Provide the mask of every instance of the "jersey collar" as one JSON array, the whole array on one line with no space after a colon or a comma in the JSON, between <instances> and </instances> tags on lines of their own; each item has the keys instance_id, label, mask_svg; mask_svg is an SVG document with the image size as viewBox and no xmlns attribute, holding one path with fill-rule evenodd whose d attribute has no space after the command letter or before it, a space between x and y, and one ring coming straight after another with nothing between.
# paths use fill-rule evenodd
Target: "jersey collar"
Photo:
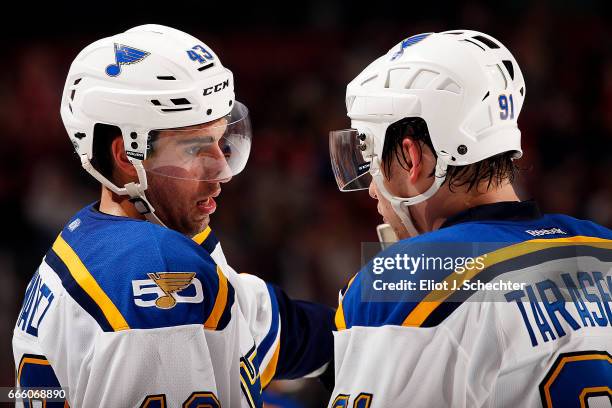
<instances>
[{"instance_id":1,"label":"jersey collar","mask_svg":"<svg viewBox=\"0 0 612 408\"><path fill-rule=\"evenodd\" d=\"M476 221L519 221L539 219L542 215L535 201L531 200L521 202L515 201L510 201L481 205L467 209L450 217L444 222L440 228L443 228L462 223Z\"/></svg>"}]
</instances>

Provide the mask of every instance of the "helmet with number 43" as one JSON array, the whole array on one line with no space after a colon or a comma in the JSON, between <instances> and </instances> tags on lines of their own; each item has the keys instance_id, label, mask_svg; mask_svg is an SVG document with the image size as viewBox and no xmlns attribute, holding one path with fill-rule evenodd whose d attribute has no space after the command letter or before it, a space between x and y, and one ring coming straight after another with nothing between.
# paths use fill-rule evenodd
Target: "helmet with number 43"
<instances>
[{"instance_id":1,"label":"helmet with number 43","mask_svg":"<svg viewBox=\"0 0 612 408\"><path fill-rule=\"evenodd\" d=\"M368 66L347 86L346 105L352 128L330 132L330 154L336 180L341 192L368 188L371 181L375 182L378 190L390 203L410 233L416 235L407 207L424 201L436 193L444 181L447 166L469 165L503 152L514 151L516 159L522 155L517 119L525 98L525 83L519 66L507 48L491 36L476 31L457 30L438 33L426 33L413 36L401 42ZM430 188L422 194L412 197L394 197L387 191L382 181L381 158L388 127L404 118L421 117L426 123L437 158L436 175Z\"/></svg>"},{"instance_id":2,"label":"helmet with number 43","mask_svg":"<svg viewBox=\"0 0 612 408\"><path fill-rule=\"evenodd\" d=\"M65 127L84 168L101 183L116 194L129 196L139 212L151 221L161 224L145 194L147 187L147 173L188 180L213 181L226 180L242 171L246 164L250 151L252 134L247 108L235 99L233 74L220 61L215 53L197 38L175 29L159 25L143 25L131 29L123 33L94 42L81 51L71 65L61 101L61 114ZM118 186L92 165L96 127L101 124L117 126L121 131L126 155L136 171L139 180ZM195 139L205 144L204 149L200 143L197 153L185 148L183 141ZM173 138L171 144L166 137L158 137L162 129ZM192 126L208 123L200 132Z\"/></svg>"}]
</instances>

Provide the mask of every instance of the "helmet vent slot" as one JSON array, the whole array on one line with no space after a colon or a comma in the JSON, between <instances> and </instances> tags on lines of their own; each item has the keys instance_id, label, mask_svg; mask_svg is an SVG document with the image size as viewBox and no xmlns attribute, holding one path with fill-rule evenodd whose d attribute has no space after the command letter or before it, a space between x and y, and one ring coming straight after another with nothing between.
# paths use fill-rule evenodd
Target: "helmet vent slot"
<instances>
[{"instance_id":1,"label":"helmet vent slot","mask_svg":"<svg viewBox=\"0 0 612 408\"><path fill-rule=\"evenodd\" d=\"M447 78L435 89L451 92L456 94L460 94L461 92L461 88L456 82L449 78Z\"/></svg>"},{"instance_id":2,"label":"helmet vent slot","mask_svg":"<svg viewBox=\"0 0 612 408\"><path fill-rule=\"evenodd\" d=\"M488 46L489 48L494 49L499 49L500 47L498 44L487 38L483 36L479 35L473 37L472 38L481 42Z\"/></svg>"},{"instance_id":3,"label":"helmet vent slot","mask_svg":"<svg viewBox=\"0 0 612 408\"><path fill-rule=\"evenodd\" d=\"M476 46L482 50L482 51L486 51L485 48L475 42L468 39L465 39L460 41L467 42Z\"/></svg>"},{"instance_id":4,"label":"helmet vent slot","mask_svg":"<svg viewBox=\"0 0 612 408\"><path fill-rule=\"evenodd\" d=\"M483 102L490 94L489 90L485 95L482 100Z\"/></svg>"},{"instance_id":5,"label":"helmet vent slot","mask_svg":"<svg viewBox=\"0 0 612 408\"><path fill-rule=\"evenodd\" d=\"M521 86L520 91L521 96L524 96L524 87L522 87Z\"/></svg>"},{"instance_id":6,"label":"helmet vent slot","mask_svg":"<svg viewBox=\"0 0 612 408\"><path fill-rule=\"evenodd\" d=\"M193 107L189 107L185 108L166 108L160 110L163 112L175 112L191 110L192 108Z\"/></svg>"},{"instance_id":7,"label":"helmet vent slot","mask_svg":"<svg viewBox=\"0 0 612 408\"><path fill-rule=\"evenodd\" d=\"M171 102L175 104L176 105L189 105L190 103L190 101L188 99L184 98L179 98L175 99L171 99Z\"/></svg>"},{"instance_id":8,"label":"helmet vent slot","mask_svg":"<svg viewBox=\"0 0 612 408\"><path fill-rule=\"evenodd\" d=\"M193 109L193 106L189 100L185 98L175 98L170 100L174 106L181 106L179 107L173 107L172 105L168 105L162 104L159 100L155 99L151 100L151 103L156 106L159 107L162 112L176 112L185 111Z\"/></svg>"},{"instance_id":9,"label":"helmet vent slot","mask_svg":"<svg viewBox=\"0 0 612 408\"><path fill-rule=\"evenodd\" d=\"M445 32L442 34L455 35L460 35L464 33L463 31L452 31L450 32Z\"/></svg>"},{"instance_id":10,"label":"helmet vent slot","mask_svg":"<svg viewBox=\"0 0 612 408\"><path fill-rule=\"evenodd\" d=\"M406 86L406 89L426 89L431 83L440 73L434 71L421 69Z\"/></svg>"},{"instance_id":11,"label":"helmet vent slot","mask_svg":"<svg viewBox=\"0 0 612 408\"><path fill-rule=\"evenodd\" d=\"M361 86L366 88L370 86L374 85L374 80L378 78L378 75L376 74L368 77L364 80L361 82Z\"/></svg>"},{"instance_id":12,"label":"helmet vent slot","mask_svg":"<svg viewBox=\"0 0 612 408\"><path fill-rule=\"evenodd\" d=\"M156 78L159 80L175 80L177 79L173 76L157 76Z\"/></svg>"},{"instance_id":13,"label":"helmet vent slot","mask_svg":"<svg viewBox=\"0 0 612 408\"><path fill-rule=\"evenodd\" d=\"M410 78L410 76L414 71L409 68L395 68L397 69L392 69L388 72L386 81L385 88L394 88L399 89L403 88Z\"/></svg>"},{"instance_id":14,"label":"helmet vent slot","mask_svg":"<svg viewBox=\"0 0 612 408\"><path fill-rule=\"evenodd\" d=\"M502 60L502 62L508 71L509 74L511 79L514 80L514 70L512 62L508 60Z\"/></svg>"},{"instance_id":15,"label":"helmet vent slot","mask_svg":"<svg viewBox=\"0 0 612 408\"><path fill-rule=\"evenodd\" d=\"M203 66L198 68L198 71L203 71L214 66L214 63L211 63L207 64Z\"/></svg>"},{"instance_id":16,"label":"helmet vent slot","mask_svg":"<svg viewBox=\"0 0 612 408\"><path fill-rule=\"evenodd\" d=\"M76 85L78 85L82 79L83 78L79 78L74 81L72 86L68 89L71 89L70 97L70 101L74 101L74 99L76 92Z\"/></svg>"}]
</instances>

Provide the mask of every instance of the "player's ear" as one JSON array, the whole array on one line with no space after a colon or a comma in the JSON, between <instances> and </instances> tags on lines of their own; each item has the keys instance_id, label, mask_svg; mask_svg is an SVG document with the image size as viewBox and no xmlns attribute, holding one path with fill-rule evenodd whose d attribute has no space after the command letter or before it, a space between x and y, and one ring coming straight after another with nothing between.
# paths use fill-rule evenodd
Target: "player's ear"
<instances>
[{"instance_id":1,"label":"player's ear","mask_svg":"<svg viewBox=\"0 0 612 408\"><path fill-rule=\"evenodd\" d=\"M407 169L409 173L409 178L411 183L415 185L419 178L419 177L423 171L423 162L422 157L423 153L418 141L415 141L408 137L403 140L402 144L403 154L406 159L407 163Z\"/></svg>"},{"instance_id":2,"label":"player's ear","mask_svg":"<svg viewBox=\"0 0 612 408\"><path fill-rule=\"evenodd\" d=\"M117 137L112 141L111 148L111 153L113 158L114 166L114 170L117 176L121 179L127 179L123 181L132 181L137 177L136 170L127 157L122 137Z\"/></svg>"}]
</instances>

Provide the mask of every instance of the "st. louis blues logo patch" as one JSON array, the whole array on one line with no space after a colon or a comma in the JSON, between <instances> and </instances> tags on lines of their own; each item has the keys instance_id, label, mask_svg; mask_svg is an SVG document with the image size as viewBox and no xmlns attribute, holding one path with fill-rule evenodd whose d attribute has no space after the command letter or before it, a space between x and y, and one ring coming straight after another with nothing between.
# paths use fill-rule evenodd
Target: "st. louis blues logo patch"
<instances>
[{"instance_id":1,"label":"st. louis blues logo patch","mask_svg":"<svg viewBox=\"0 0 612 408\"><path fill-rule=\"evenodd\" d=\"M131 47L115 43L114 47L115 51L115 59L116 63L108 65L105 70L106 74L112 77L118 76L121 72L121 65L135 64L141 61L151 53Z\"/></svg>"},{"instance_id":2,"label":"st. louis blues logo patch","mask_svg":"<svg viewBox=\"0 0 612 408\"><path fill-rule=\"evenodd\" d=\"M397 59L403 55L405 49L410 46L415 44L421 41L430 35L432 33L422 33L424 34L419 34L406 39L400 44L400 49L393 54L391 58L391 62Z\"/></svg>"}]
</instances>

